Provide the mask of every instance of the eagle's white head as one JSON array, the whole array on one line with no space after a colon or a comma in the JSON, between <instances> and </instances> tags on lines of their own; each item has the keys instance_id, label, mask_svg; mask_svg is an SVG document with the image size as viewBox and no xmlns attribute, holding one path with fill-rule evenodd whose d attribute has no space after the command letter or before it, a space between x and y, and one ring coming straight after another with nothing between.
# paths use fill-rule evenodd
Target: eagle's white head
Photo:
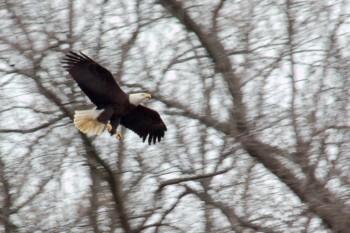
<instances>
[{"instance_id":1,"label":"eagle's white head","mask_svg":"<svg viewBox=\"0 0 350 233\"><path fill-rule=\"evenodd\" d=\"M129 94L129 102L134 105L136 106L138 105L146 99L150 99L151 97L152 96L148 93L136 93L134 94Z\"/></svg>"}]
</instances>

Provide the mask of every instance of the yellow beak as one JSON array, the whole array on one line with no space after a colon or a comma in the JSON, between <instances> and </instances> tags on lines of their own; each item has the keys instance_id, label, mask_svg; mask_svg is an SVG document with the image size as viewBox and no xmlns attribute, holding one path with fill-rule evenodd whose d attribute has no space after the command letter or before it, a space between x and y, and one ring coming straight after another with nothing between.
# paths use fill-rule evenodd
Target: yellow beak
<instances>
[{"instance_id":1,"label":"yellow beak","mask_svg":"<svg viewBox=\"0 0 350 233\"><path fill-rule=\"evenodd\" d=\"M147 94L145 97L149 99L153 98L152 97L151 94Z\"/></svg>"}]
</instances>

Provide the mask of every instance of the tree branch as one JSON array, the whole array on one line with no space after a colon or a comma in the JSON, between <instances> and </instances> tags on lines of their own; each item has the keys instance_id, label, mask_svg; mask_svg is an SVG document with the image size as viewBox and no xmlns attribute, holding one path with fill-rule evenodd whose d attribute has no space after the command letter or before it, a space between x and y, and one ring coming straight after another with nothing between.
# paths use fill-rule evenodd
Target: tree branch
<instances>
[{"instance_id":1,"label":"tree branch","mask_svg":"<svg viewBox=\"0 0 350 233\"><path fill-rule=\"evenodd\" d=\"M165 186L172 185L178 184L184 182L198 180L207 178L212 177L223 174L231 170L231 168L230 168L220 171L206 174L189 177L172 179L162 182L156 192L157 193L161 192Z\"/></svg>"},{"instance_id":2,"label":"tree branch","mask_svg":"<svg viewBox=\"0 0 350 233\"><path fill-rule=\"evenodd\" d=\"M57 122L66 117L65 115L61 115L53 119L46 123L39 125L39 126L28 129L0 129L0 133L19 133L23 134L32 133L42 129L46 128L51 125Z\"/></svg>"}]
</instances>

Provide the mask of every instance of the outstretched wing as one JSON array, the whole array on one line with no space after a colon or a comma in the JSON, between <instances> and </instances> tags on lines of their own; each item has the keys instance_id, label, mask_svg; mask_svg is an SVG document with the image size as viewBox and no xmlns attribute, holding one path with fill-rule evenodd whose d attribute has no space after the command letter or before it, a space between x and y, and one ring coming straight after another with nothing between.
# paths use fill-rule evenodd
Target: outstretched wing
<instances>
[{"instance_id":1,"label":"outstretched wing","mask_svg":"<svg viewBox=\"0 0 350 233\"><path fill-rule=\"evenodd\" d=\"M164 134L167 129L158 112L141 105L138 105L135 109L128 114L122 117L120 123L125 127L130 129L137 134L142 138L144 143L148 135L148 143L151 144L151 143L155 144L157 140L160 142L162 137L164 137Z\"/></svg>"},{"instance_id":2,"label":"outstretched wing","mask_svg":"<svg viewBox=\"0 0 350 233\"><path fill-rule=\"evenodd\" d=\"M103 67L81 52L78 54L71 51L63 60L64 67L69 73L77 83L81 89L98 108L103 108L104 106L112 104L116 100L125 97L126 95L120 88L114 79L110 71L109 71Z\"/></svg>"}]
</instances>

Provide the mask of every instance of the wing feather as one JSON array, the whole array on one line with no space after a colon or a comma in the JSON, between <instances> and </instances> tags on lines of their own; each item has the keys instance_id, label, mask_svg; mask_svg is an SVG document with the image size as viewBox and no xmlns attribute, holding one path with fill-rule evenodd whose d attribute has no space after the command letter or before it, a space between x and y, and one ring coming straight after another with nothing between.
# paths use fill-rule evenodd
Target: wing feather
<instances>
[{"instance_id":1,"label":"wing feather","mask_svg":"<svg viewBox=\"0 0 350 233\"><path fill-rule=\"evenodd\" d=\"M113 104L117 100L123 98L127 98L125 93L121 89L117 83L114 79L110 71L106 69L81 52L78 54L74 52L70 51L70 54L66 54L66 56L63 60L63 66L69 73L77 83L81 89L98 108L102 108L108 105Z\"/></svg>"},{"instance_id":2,"label":"wing feather","mask_svg":"<svg viewBox=\"0 0 350 233\"><path fill-rule=\"evenodd\" d=\"M141 137L144 143L148 136L148 144L156 144L157 138L159 143L164 136L165 131L167 131L167 128L160 116L159 113L151 109L141 105L138 105L135 109L128 114L122 117L120 123L127 128L131 129L134 132L139 135L140 139Z\"/></svg>"}]
</instances>

